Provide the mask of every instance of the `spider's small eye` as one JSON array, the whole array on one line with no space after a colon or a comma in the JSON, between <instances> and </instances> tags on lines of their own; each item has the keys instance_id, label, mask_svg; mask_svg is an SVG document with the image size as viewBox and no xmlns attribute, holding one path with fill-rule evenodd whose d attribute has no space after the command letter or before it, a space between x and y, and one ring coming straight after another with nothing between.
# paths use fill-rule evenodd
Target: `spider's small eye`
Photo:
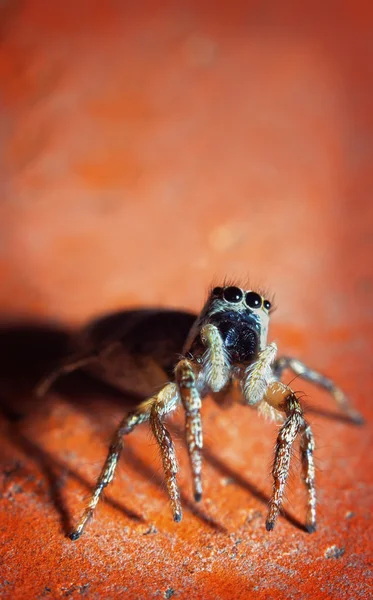
<instances>
[{"instance_id":1,"label":"spider's small eye","mask_svg":"<svg viewBox=\"0 0 373 600\"><path fill-rule=\"evenodd\" d=\"M248 292L245 297L246 303L248 307L253 308L260 308L262 305L262 299L260 295L254 292Z\"/></svg>"},{"instance_id":2,"label":"spider's small eye","mask_svg":"<svg viewBox=\"0 0 373 600\"><path fill-rule=\"evenodd\" d=\"M232 286L230 287L225 288L223 295L224 299L229 302L239 302L241 301L243 297L243 293L241 289L237 287Z\"/></svg>"},{"instance_id":3,"label":"spider's small eye","mask_svg":"<svg viewBox=\"0 0 373 600\"><path fill-rule=\"evenodd\" d=\"M272 305L271 304L268 300L264 300L264 301L263 305L265 309L269 311L270 310Z\"/></svg>"},{"instance_id":4,"label":"spider's small eye","mask_svg":"<svg viewBox=\"0 0 373 600\"><path fill-rule=\"evenodd\" d=\"M215 296L220 296L223 290L223 288L221 287L215 287L212 291L212 295Z\"/></svg>"}]
</instances>

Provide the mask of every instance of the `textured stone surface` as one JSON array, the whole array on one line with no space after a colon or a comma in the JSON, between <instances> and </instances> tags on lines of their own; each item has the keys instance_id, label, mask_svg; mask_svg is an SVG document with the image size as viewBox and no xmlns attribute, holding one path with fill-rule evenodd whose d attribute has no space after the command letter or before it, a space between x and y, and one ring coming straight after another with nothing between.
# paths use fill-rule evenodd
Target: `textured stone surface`
<instances>
[{"instance_id":1,"label":"textured stone surface","mask_svg":"<svg viewBox=\"0 0 373 600\"><path fill-rule=\"evenodd\" d=\"M282 3L139 2L134 8L123 2L29 0L2 3L0 60L1 98L2 200L0 206L1 407L0 594L2 598L247 598L254 594L258 598L366 598L371 595L372 425L372 230L373 158L372 9L365 3ZM179 525L171 520L157 449L146 427L130 436L115 480L82 539L75 543L65 538L100 469L113 428L131 402L75 375L43 401L35 401L30 391L40 375L65 352L69 330L96 315L133 307L164 307L199 311L208 285L224 276L248 278L268 287L277 298L271 333L283 352L292 353L332 376L349 394L368 421L361 429L340 418L328 396L296 379L294 386L308 395L304 400L316 435L319 528L312 536L302 530L305 500L296 452L284 513L273 532L265 533L264 519L271 486L270 467L277 428L244 407L221 411L207 399L204 409L205 444L205 497L200 505L194 504L181 432L182 414L174 416L185 517Z\"/></svg>"}]
</instances>

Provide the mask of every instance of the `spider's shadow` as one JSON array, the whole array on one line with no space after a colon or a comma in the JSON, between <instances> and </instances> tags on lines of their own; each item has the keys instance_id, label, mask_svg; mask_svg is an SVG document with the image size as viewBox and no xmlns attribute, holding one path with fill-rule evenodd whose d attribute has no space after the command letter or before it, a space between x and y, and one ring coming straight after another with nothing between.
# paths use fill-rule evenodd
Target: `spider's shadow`
<instances>
[{"instance_id":1,"label":"spider's shadow","mask_svg":"<svg viewBox=\"0 0 373 600\"><path fill-rule=\"evenodd\" d=\"M26 455L33 457L42 470L49 485L51 497L60 516L62 528L67 535L71 529L71 520L61 494L61 472L74 477L90 490L91 484L67 466L48 455L37 443L37 435L32 436L32 426L27 429L27 437L22 431L22 421L24 417L48 409L48 396L41 400L34 397L33 390L41 378L71 353L72 342L74 333L43 323L16 323L7 321L0 324L0 409L12 428L12 439ZM169 378L196 315L190 313L158 309L124 311L107 315L91 323L88 330L94 344L99 346L102 341L120 339L123 345L132 352L154 356ZM98 410L92 410L95 403L110 402L117 404L125 411L132 409L141 398L135 389L129 389L124 393L113 388L82 372L77 371L59 380L55 386L66 399L93 418L100 419ZM212 454L210 450L206 450L203 457L224 476L232 479L264 504L268 504L269 497L240 475L232 470ZM164 487L163 478L127 447L126 459L143 477L150 478L157 486ZM182 497L183 505L216 531L226 531L223 526L214 521L186 497ZM142 517L120 503L107 499L109 503L133 520L143 521ZM288 513L284 511L285 518L297 528L304 530L304 526ZM334 418L341 417L323 411L323 416ZM183 432L177 431L181 438Z\"/></svg>"},{"instance_id":2,"label":"spider's shadow","mask_svg":"<svg viewBox=\"0 0 373 600\"><path fill-rule=\"evenodd\" d=\"M47 395L40 399L35 396L34 391L41 379L53 369L74 353L74 342L77 333L43 323L16 323L7 321L0 324L0 411L9 424L12 440L25 455L32 457L43 473L48 484L50 496L59 515L63 531L66 535L72 530L72 521L61 492L61 483L65 476L73 477L90 492L92 484L62 461L51 456L39 445L37 431L32 427L34 413L45 413L48 409L52 395ZM183 312L151 309L122 312L108 315L89 324L87 330L95 347L99 347L101 342L121 339L124 346L134 352L154 355L162 366L168 379L171 374L195 315ZM89 415L90 419L101 423L100 409L110 410L110 405L116 405L124 412L133 409L139 401L147 397L130 388L123 392L79 370L59 379L54 386L74 407ZM165 487L162 476L127 446L124 458L135 471L161 489ZM181 493L182 504L215 531L226 532L225 528L214 520ZM105 498L108 503L134 521L144 522L144 518L124 505L110 498ZM27 435L23 432L22 423L28 417ZM20 464L6 476L11 477L13 472L19 470Z\"/></svg>"}]
</instances>

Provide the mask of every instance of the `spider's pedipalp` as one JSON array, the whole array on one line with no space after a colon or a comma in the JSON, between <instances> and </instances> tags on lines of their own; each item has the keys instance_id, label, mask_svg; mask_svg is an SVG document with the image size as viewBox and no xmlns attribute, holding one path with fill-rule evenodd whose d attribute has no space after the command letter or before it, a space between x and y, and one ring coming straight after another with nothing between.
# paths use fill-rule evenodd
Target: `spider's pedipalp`
<instances>
[{"instance_id":1,"label":"spider's pedipalp","mask_svg":"<svg viewBox=\"0 0 373 600\"><path fill-rule=\"evenodd\" d=\"M219 329L214 324L205 324L201 330L201 339L206 349L203 359L203 375L205 380L211 391L218 392L227 384L230 372L230 365L229 356Z\"/></svg>"},{"instance_id":2,"label":"spider's pedipalp","mask_svg":"<svg viewBox=\"0 0 373 600\"><path fill-rule=\"evenodd\" d=\"M187 359L183 359L178 364L175 370L175 375L182 403L185 410L186 417L185 422L187 447L192 471L194 492L194 497L196 501L200 501L202 497L202 481L201 477L202 467L202 460L201 453L203 446L203 436L201 414L200 412L202 403L200 394L196 384L196 378L192 364Z\"/></svg>"},{"instance_id":3,"label":"spider's pedipalp","mask_svg":"<svg viewBox=\"0 0 373 600\"><path fill-rule=\"evenodd\" d=\"M242 391L246 403L253 406L262 400L273 378L272 368L272 364L275 358L277 351L277 347L274 342L270 344L260 352L257 359L250 365L246 369L242 381Z\"/></svg>"}]
</instances>

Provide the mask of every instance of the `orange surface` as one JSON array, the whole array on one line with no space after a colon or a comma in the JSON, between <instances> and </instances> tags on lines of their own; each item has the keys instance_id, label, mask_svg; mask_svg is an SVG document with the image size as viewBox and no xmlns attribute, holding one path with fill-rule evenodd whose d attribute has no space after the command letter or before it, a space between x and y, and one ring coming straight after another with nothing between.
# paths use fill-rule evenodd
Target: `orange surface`
<instances>
[{"instance_id":1,"label":"orange surface","mask_svg":"<svg viewBox=\"0 0 373 600\"><path fill-rule=\"evenodd\" d=\"M0 46L2 186L0 210L1 405L0 594L2 598L258 598L371 598L372 572L371 514L372 506L372 323L373 65L372 9L368 2L311 3L205 2L123 2L27 0L0 4L1 38ZM237 407L222 412L208 400L204 408L205 448L205 496L200 506L193 503L189 472L180 432L181 414L175 418L185 519L177 525L171 519L156 447L146 427L130 436L116 478L83 537L75 544L65 537L100 469L113 428L129 403L76 376L42 402L34 400L30 391L40 375L66 351L67 330L97 315L131 307L159 306L199 311L209 283L226 275L259 281L275 293L277 308L270 333L284 353L292 353L333 377L348 392L368 422L361 429L344 421L326 395L303 383L317 444L319 531L309 536L303 530L305 496L296 459L287 495L286 512L271 534L264 527L276 426L264 422L251 410Z\"/></svg>"}]
</instances>

